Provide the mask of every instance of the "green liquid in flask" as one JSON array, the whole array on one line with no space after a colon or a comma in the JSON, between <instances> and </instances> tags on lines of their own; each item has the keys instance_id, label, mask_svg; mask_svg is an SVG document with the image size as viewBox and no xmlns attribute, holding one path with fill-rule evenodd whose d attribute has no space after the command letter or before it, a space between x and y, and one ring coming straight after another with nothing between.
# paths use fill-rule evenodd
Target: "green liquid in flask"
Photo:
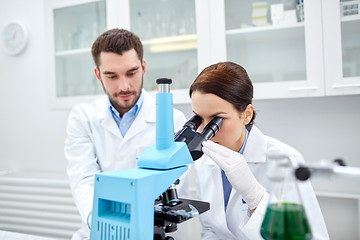
<instances>
[{"instance_id":1,"label":"green liquid in flask","mask_svg":"<svg viewBox=\"0 0 360 240\"><path fill-rule=\"evenodd\" d=\"M310 240L312 236L310 228L303 208L301 204L287 203L272 203L274 204L269 204L264 220L261 227L261 236L266 240Z\"/></svg>"}]
</instances>

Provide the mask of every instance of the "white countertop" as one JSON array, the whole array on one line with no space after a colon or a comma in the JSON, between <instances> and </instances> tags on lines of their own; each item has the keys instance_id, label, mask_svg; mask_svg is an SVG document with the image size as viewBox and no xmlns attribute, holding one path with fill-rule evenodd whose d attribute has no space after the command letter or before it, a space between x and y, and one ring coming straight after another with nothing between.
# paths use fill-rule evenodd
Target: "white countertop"
<instances>
[{"instance_id":1,"label":"white countertop","mask_svg":"<svg viewBox=\"0 0 360 240\"><path fill-rule=\"evenodd\" d=\"M0 230L0 239L13 240L55 240L53 239L48 238L32 235L27 235L27 234L11 232Z\"/></svg>"}]
</instances>

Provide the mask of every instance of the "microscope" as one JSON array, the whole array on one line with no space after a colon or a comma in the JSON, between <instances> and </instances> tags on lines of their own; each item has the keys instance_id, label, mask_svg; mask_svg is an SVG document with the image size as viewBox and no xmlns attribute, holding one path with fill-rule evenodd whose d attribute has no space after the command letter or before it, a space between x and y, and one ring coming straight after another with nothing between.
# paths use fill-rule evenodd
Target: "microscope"
<instances>
[{"instance_id":1,"label":"microscope","mask_svg":"<svg viewBox=\"0 0 360 240\"><path fill-rule=\"evenodd\" d=\"M347 166L343 159L336 159L331 162L323 160L318 163L308 164L302 164L297 168L295 169L294 173L297 179L301 181L304 181L314 176L319 177L323 177L330 178L334 176L353 178L360 178L360 168L356 167Z\"/></svg>"},{"instance_id":2,"label":"microscope","mask_svg":"<svg viewBox=\"0 0 360 240\"><path fill-rule=\"evenodd\" d=\"M200 134L197 129L202 122L201 118L197 116L192 117L174 137L172 94L170 92L171 79L163 78L157 80L159 91L156 95L156 143L148 148L138 157L137 168L111 171L99 173L95 176L93 205L90 240L128 240L133 239L148 240L152 239L159 240L165 239L170 240L174 238L164 234L176 231L178 224L199 215L210 209L209 203L187 199L178 198L176 187L179 177L187 171L188 165L202 156L201 143L213 137L218 131L222 124L222 118L215 117L204 129Z\"/></svg>"}]
</instances>

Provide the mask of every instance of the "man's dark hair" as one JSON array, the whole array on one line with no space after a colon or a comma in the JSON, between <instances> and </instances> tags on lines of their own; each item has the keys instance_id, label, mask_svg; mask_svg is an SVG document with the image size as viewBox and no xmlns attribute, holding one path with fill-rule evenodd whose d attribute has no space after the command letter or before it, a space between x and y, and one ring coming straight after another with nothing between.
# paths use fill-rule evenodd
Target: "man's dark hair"
<instances>
[{"instance_id":1,"label":"man's dark hair","mask_svg":"<svg viewBox=\"0 0 360 240\"><path fill-rule=\"evenodd\" d=\"M101 52L111 52L122 55L124 51L127 51L133 49L135 50L141 63L143 59L143 46L141 42L139 37L135 34L129 31L124 29L120 29L116 28L117 29L112 29L105 32L100 35L95 41L92 46L92 55L95 63L98 68L100 64L99 56Z\"/></svg>"}]
</instances>

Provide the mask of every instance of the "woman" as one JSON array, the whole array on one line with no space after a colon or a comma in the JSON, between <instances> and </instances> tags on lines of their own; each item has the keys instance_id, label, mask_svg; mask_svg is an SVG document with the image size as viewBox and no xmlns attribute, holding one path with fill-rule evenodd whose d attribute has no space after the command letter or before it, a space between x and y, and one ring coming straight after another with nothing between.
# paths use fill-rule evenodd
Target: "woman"
<instances>
[{"instance_id":1,"label":"woman","mask_svg":"<svg viewBox=\"0 0 360 240\"><path fill-rule=\"evenodd\" d=\"M194 163L197 174L197 192L200 200L210 202L210 210L200 216L203 229L202 234L202 239L262 239L260 235L260 228L267 208L269 196L268 189L269 181L266 177L266 172L269 167L268 160L277 157L290 159L293 165L303 161L302 155L294 149L275 139L264 135L254 124L255 112L252 104L253 92L253 86L245 70L240 66L231 62L221 62L205 68L198 76L190 87L190 95L194 114L202 118L203 122L198 131L202 130L213 117L223 117L223 123L218 133L210 140L203 143L203 157ZM311 184L307 181L299 184L299 191L304 200L303 204L312 231L313 239L329 239L326 227Z\"/></svg>"}]
</instances>

